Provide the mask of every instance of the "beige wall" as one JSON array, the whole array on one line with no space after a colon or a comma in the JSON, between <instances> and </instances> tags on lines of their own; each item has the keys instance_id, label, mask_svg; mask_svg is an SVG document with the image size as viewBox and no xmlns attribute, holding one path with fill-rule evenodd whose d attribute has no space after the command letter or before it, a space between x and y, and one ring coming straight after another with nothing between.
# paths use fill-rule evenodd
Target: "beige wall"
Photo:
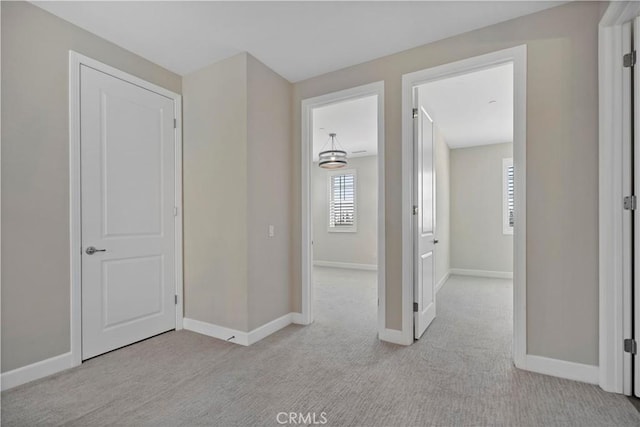
<instances>
[{"instance_id":1,"label":"beige wall","mask_svg":"<svg viewBox=\"0 0 640 427\"><path fill-rule=\"evenodd\" d=\"M69 187L68 80L69 50L73 50L176 92L181 93L181 80L179 76L25 2L1 2L1 47L2 75L1 79L2 141L2 222L1 297L2 373L70 351Z\"/></svg>"},{"instance_id":2,"label":"beige wall","mask_svg":"<svg viewBox=\"0 0 640 427\"><path fill-rule=\"evenodd\" d=\"M386 327L401 328L401 193L401 78L402 74L522 44L528 44L527 87L527 287L528 353L589 364L598 363L597 203L597 23L604 8L601 3L575 2L303 81L293 85L290 163L295 167L289 176L291 236L281 235L290 242L291 309L300 309L300 100L380 80L385 81L386 253ZM26 3L2 2L2 321L2 371L7 371L69 351L68 108L68 49L72 49L174 91L181 92L181 77ZM236 158L245 147L203 147L207 140L228 143L242 138L242 118L234 117L224 131L210 128L195 129L185 144L185 286L193 282L201 289L195 293L185 288L186 311L215 321L215 299L249 304L248 285L225 282L229 296L212 288L221 275L229 280L250 276L246 235L238 234L228 250L244 254L225 266L219 253L196 253L210 244L194 237L195 230L209 236L218 236L216 227L227 227L195 213L197 197L209 197L206 187L215 183L212 175L200 169L213 167L194 158L199 149L207 159L231 163L223 154ZM211 115L214 100L198 93L190 121L186 113L189 101L185 98L185 127L199 116L205 121L219 120ZM257 178L245 175L239 186L247 191L238 196L240 212L234 214L251 227L247 184ZM253 319L234 319L233 308L225 307L233 323L246 330ZM198 73L184 79L190 94L195 95ZM241 110L243 101L239 95L223 113ZM205 80L202 87L213 97L215 85ZM223 92L242 92L241 87L217 88ZM280 128L270 138L288 133ZM204 200L205 211L215 212ZM252 115L245 107L245 121ZM201 297L207 306L193 300ZM265 226L256 219L255 228ZM281 102L286 99L284 83ZM251 132L250 122L243 131Z\"/></svg>"},{"instance_id":3,"label":"beige wall","mask_svg":"<svg viewBox=\"0 0 640 427\"><path fill-rule=\"evenodd\" d=\"M575 2L457 36L300 82L294 84L293 159L300 159L300 102L304 99L380 80L385 82L386 284L386 327L401 329L402 274L401 131L401 81L403 74L523 44L527 45L527 244L527 353L587 364L598 364L598 296L597 217L598 183L597 31L603 5L596 2ZM300 162L294 161L293 202L292 275L294 309L300 310Z\"/></svg>"},{"instance_id":4,"label":"beige wall","mask_svg":"<svg viewBox=\"0 0 640 427\"><path fill-rule=\"evenodd\" d=\"M503 158L513 158L513 143L505 143L451 150L451 268L507 272L513 272L513 235L504 235L503 227Z\"/></svg>"},{"instance_id":5,"label":"beige wall","mask_svg":"<svg viewBox=\"0 0 640 427\"><path fill-rule=\"evenodd\" d=\"M249 331L290 312L290 191L290 173L291 84L249 55L244 53L211 65L184 77L183 84L184 112L184 233L185 317L241 331ZM275 225L275 237L268 238L268 225Z\"/></svg>"},{"instance_id":6,"label":"beige wall","mask_svg":"<svg viewBox=\"0 0 640 427\"><path fill-rule=\"evenodd\" d=\"M184 257L185 317L244 331L248 330L247 298L248 261L247 220L248 216L247 113L247 54L240 54L183 77L183 139Z\"/></svg>"},{"instance_id":7,"label":"beige wall","mask_svg":"<svg viewBox=\"0 0 640 427\"><path fill-rule=\"evenodd\" d=\"M355 232L328 232L328 170L319 168L316 161L312 166L313 260L334 262L377 265L377 218L378 189L377 156L367 156L348 159L346 170L356 170L356 214L357 226Z\"/></svg>"},{"instance_id":8,"label":"beige wall","mask_svg":"<svg viewBox=\"0 0 640 427\"><path fill-rule=\"evenodd\" d=\"M451 267L451 252L450 199L450 150L445 140L436 123L434 125L434 141L435 157L436 179L436 238L438 241L435 251L435 266L436 284L440 284L440 281L445 278Z\"/></svg>"},{"instance_id":9,"label":"beige wall","mask_svg":"<svg viewBox=\"0 0 640 427\"><path fill-rule=\"evenodd\" d=\"M292 177L290 165L293 161L290 148L291 108L292 84L248 54L248 241L249 329L253 329L290 312L290 249L291 231L290 208L292 200L289 187ZM275 225L275 234L273 238L268 237L268 225Z\"/></svg>"}]
</instances>

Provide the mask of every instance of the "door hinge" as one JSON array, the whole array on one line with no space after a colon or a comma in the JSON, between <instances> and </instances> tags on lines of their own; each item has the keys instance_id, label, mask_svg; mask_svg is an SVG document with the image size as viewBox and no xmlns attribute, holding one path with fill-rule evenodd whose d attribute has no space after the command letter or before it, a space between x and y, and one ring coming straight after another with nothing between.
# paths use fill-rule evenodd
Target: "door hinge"
<instances>
[{"instance_id":1,"label":"door hinge","mask_svg":"<svg viewBox=\"0 0 640 427\"><path fill-rule=\"evenodd\" d=\"M178 296L176 293L174 296L174 302L176 306L178 303Z\"/></svg>"},{"instance_id":2,"label":"door hinge","mask_svg":"<svg viewBox=\"0 0 640 427\"><path fill-rule=\"evenodd\" d=\"M624 352L629 353L633 355L637 354L637 342L633 339L624 339Z\"/></svg>"},{"instance_id":3,"label":"door hinge","mask_svg":"<svg viewBox=\"0 0 640 427\"><path fill-rule=\"evenodd\" d=\"M419 303L415 302L413 304L413 312L418 312L419 308L418 309L418 304Z\"/></svg>"},{"instance_id":4,"label":"door hinge","mask_svg":"<svg viewBox=\"0 0 640 427\"><path fill-rule=\"evenodd\" d=\"M414 119L418 117L418 110L417 108L413 108L412 113L412 118L414 118Z\"/></svg>"},{"instance_id":5,"label":"door hinge","mask_svg":"<svg viewBox=\"0 0 640 427\"><path fill-rule=\"evenodd\" d=\"M174 217L177 217L178 215L178 207L174 206Z\"/></svg>"},{"instance_id":6,"label":"door hinge","mask_svg":"<svg viewBox=\"0 0 640 427\"><path fill-rule=\"evenodd\" d=\"M630 195L632 196L628 196L624 197L623 206L625 210L635 210L637 207L637 199L635 195Z\"/></svg>"},{"instance_id":7,"label":"door hinge","mask_svg":"<svg viewBox=\"0 0 640 427\"><path fill-rule=\"evenodd\" d=\"M412 214L415 215L417 215L418 211L418 206L413 206L412 210Z\"/></svg>"},{"instance_id":8,"label":"door hinge","mask_svg":"<svg viewBox=\"0 0 640 427\"><path fill-rule=\"evenodd\" d=\"M626 68L633 67L636 63L636 52L635 50L623 55L623 66Z\"/></svg>"},{"instance_id":9,"label":"door hinge","mask_svg":"<svg viewBox=\"0 0 640 427\"><path fill-rule=\"evenodd\" d=\"M173 126L175 130L177 127L177 120L175 117L173 120Z\"/></svg>"}]
</instances>

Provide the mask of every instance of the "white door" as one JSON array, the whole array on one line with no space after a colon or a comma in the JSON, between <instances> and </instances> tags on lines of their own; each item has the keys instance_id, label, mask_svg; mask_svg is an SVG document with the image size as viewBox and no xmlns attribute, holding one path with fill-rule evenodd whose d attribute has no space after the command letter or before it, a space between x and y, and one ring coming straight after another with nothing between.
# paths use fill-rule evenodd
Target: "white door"
<instances>
[{"instance_id":1,"label":"white door","mask_svg":"<svg viewBox=\"0 0 640 427\"><path fill-rule=\"evenodd\" d=\"M634 139L633 144L634 150L634 193L638 195L640 187L640 64L636 63L633 69L633 83L634 115L633 119ZM633 309L634 315L634 336L636 343L640 342L640 210L636 209L634 212L634 228L635 232L634 241L634 305ZM640 398L640 355L637 351L633 359L634 382L634 394ZM634 19L633 38L633 49L640 52L640 16Z\"/></svg>"},{"instance_id":2,"label":"white door","mask_svg":"<svg viewBox=\"0 0 640 427\"><path fill-rule=\"evenodd\" d=\"M174 100L82 64L80 73L81 87L80 101L82 244L82 359L89 358L175 328L175 252L174 205L175 165Z\"/></svg>"},{"instance_id":3,"label":"white door","mask_svg":"<svg viewBox=\"0 0 640 427\"><path fill-rule=\"evenodd\" d=\"M414 98L417 112L414 116L414 240L414 338L419 339L436 316L435 272L434 251L436 242L435 238L435 176L433 122L426 112L418 102L418 90L416 88Z\"/></svg>"}]
</instances>

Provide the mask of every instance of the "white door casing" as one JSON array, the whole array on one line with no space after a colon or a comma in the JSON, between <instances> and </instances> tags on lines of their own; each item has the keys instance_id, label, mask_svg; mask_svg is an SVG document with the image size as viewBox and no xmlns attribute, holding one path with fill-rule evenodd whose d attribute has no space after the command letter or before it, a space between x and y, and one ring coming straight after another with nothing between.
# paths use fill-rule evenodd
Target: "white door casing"
<instances>
[{"instance_id":1,"label":"white door casing","mask_svg":"<svg viewBox=\"0 0 640 427\"><path fill-rule=\"evenodd\" d=\"M177 155L174 122L177 113L174 99L109 74L81 64L79 68L80 80L80 127L81 217L82 359L86 359L177 327L175 298L178 281L176 240L181 235L176 232L176 165ZM89 246L103 251L87 254Z\"/></svg>"},{"instance_id":2,"label":"white door casing","mask_svg":"<svg viewBox=\"0 0 640 427\"><path fill-rule=\"evenodd\" d=\"M435 225L435 180L433 122L419 101L419 88L414 88L414 103L417 113L414 117L414 207L415 268L414 291L414 338L419 339L436 316L435 267Z\"/></svg>"},{"instance_id":3,"label":"white door casing","mask_svg":"<svg viewBox=\"0 0 640 427\"><path fill-rule=\"evenodd\" d=\"M633 126L634 168L633 166L634 182L633 190L637 197L638 189L640 189L640 79L640 65L636 62L632 72L633 72ZM640 341L640 229L640 211L636 208L633 213L634 217L634 264L633 269L634 285L634 306L633 310L634 316L634 338L636 342ZM634 393L636 397L640 397L640 355L637 351L633 357L634 387ZM640 47L640 16L634 19L633 26L633 49L638 51Z\"/></svg>"},{"instance_id":4,"label":"white door casing","mask_svg":"<svg viewBox=\"0 0 640 427\"><path fill-rule=\"evenodd\" d=\"M515 366L528 370L526 348L527 337L526 316L526 165L526 80L527 48L525 44L513 47L402 75L402 265L402 326L400 343L407 345L413 343L415 317L412 307L414 301L415 285L415 241L414 234L415 220L412 210L414 199L414 187L413 168L415 147L412 110L415 106L414 95L414 88L429 82L495 66L509 62L513 62L514 72L514 126L513 155L514 167L518 172L515 177L515 204L518 208L515 212L514 243L514 300L513 355Z\"/></svg>"},{"instance_id":5,"label":"white door casing","mask_svg":"<svg viewBox=\"0 0 640 427\"><path fill-rule=\"evenodd\" d=\"M599 386L606 391L631 395L634 381L632 370L632 356L624 351L623 340L633 336L632 291L633 287L632 274L633 258L632 254L633 234L631 226L633 213L625 210L622 201L625 196L631 194L633 181L632 170L633 157L631 152L632 138L631 134L632 108L631 69L623 67L623 55L631 51L632 38L631 31L635 18L640 14L640 3L631 1L610 2L599 23L598 39L599 121L599 206L598 223L599 265Z\"/></svg>"},{"instance_id":6,"label":"white door casing","mask_svg":"<svg viewBox=\"0 0 640 427\"><path fill-rule=\"evenodd\" d=\"M313 249L312 244L311 190L310 186L312 162L313 120L313 109L348 100L374 95L378 98L377 104L378 166L378 218L377 231L378 247L377 254L378 266L377 271L378 293L378 333L381 340L393 342L398 342L398 331L386 329L386 286L385 201L384 134L384 81L379 81L302 100L301 105L301 253L301 277L302 281L301 298L301 311L299 319L296 323L307 325L312 323L314 318L313 303L314 299L314 290L312 284Z\"/></svg>"}]
</instances>

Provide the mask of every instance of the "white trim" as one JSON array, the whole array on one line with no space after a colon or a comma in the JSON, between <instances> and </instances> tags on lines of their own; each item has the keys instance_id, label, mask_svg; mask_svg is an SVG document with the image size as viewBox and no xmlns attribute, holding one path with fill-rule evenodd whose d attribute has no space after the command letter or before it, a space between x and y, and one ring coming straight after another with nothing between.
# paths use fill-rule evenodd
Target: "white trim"
<instances>
[{"instance_id":1,"label":"white trim","mask_svg":"<svg viewBox=\"0 0 640 427\"><path fill-rule=\"evenodd\" d=\"M69 51L69 136L70 142L69 151L70 221L70 280L71 284L70 299L70 351L73 361L73 366L79 366L82 362L81 313L81 249L82 245L81 236L80 163L81 165L80 146L80 59L75 52Z\"/></svg>"},{"instance_id":2,"label":"white trim","mask_svg":"<svg viewBox=\"0 0 640 427\"><path fill-rule=\"evenodd\" d=\"M251 345L280 330L293 323L292 318L292 313L289 313L265 324L253 330L248 333L248 344Z\"/></svg>"},{"instance_id":3,"label":"white trim","mask_svg":"<svg viewBox=\"0 0 640 427\"><path fill-rule=\"evenodd\" d=\"M519 368L538 373L591 384L598 384L599 380L599 370L598 366L584 364L566 361L562 360L527 354L524 359L524 363Z\"/></svg>"},{"instance_id":4,"label":"white trim","mask_svg":"<svg viewBox=\"0 0 640 427\"><path fill-rule=\"evenodd\" d=\"M301 313L293 312L289 314L291 314L291 323L294 324L302 325L306 325L309 323L305 323L304 320L305 320L303 315Z\"/></svg>"},{"instance_id":5,"label":"white trim","mask_svg":"<svg viewBox=\"0 0 640 427\"><path fill-rule=\"evenodd\" d=\"M385 328L385 329L380 330L378 336L380 340L395 344L406 346L413 343L413 338L409 341L407 340L405 335L399 330L389 329Z\"/></svg>"},{"instance_id":6,"label":"white trim","mask_svg":"<svg viewBox=\"0 0 640 427\"><path fill-rule=\"evenodd\" d=\"M630 94L630 87L625 87L625 72L622 66L621 58L630 40L625 42L623 35L623 24L630 21L640 14L640 2L611 2L599 24L599 303L599 385L607 391L631 395L631 357L623 352L622 339L630 337L631 323L628 304L631 285L629 274L631 270L630 247L625 242L625 235L630 234L630 213L624 213L621 202L624 192L624 149L626 124L625 116L630 114L630 106L625 106L625 98Z\"/></svg>"},{"instance_id":7,"label":"white trim","mask_svg":"<svg viewBox=\"0 0 640 427\"><path fill-rule=\"evenodd\" d=\"M513 356L516 366L522 366L526 352L526 69L527 49L526 44L483 55L402 75L402 243L402 332L405 342L412 343L413 329L413 233L412 197L413 185L412 175L413 153L413 121L412 116L414 87L428 82L463 74L513 61L514 79L514 137L513 146L515 167L518 172L516 176L516 224L514 232L514 305Z\"/></svg>"},{"instance_id":8,"label":"white trim","mask_svg":"<svg viewBox=\"0 0 640 427\"><path fill-rule=\"evenodd\" d=\"M325 267L337 268L348 269L365 270L376 271L378 268L378 266L374 264L370 264L350 263L342 262L326 261L316 260L313 262L314 266Z\"/></svg>"},{"instance_id":9,"label":"white trim","mask_svg":"<svg viewBox=\"0 0 640 427\"><path fill-rule=\"evenodd\" d=\"M222 340L245 346L249 345L248 333L241 331L193 319L189 318L183 318L183 327L184 329Z\"/></svg>"},{"instance_id":10,"label":"white trim","mask_svg":"<svg viewBox=\"0 0 640 427\"><path fill-rule=\"evenodd\" d=\"M245 346L251 345L280 330L293 323L300 324L301 319L298 313L289 313L248 332L242 331L220 326L206 322L188 318L183 318L183 325L184 329L233 343Z\"/></svg>"},{"instance_id":11,"label":"white trim","mask_svg":"<svg viewBox=\"0 0 640 427\"><path fill-rule=\"evenodd\" d=\"M385 188L384 181L385 177L384 118L384 81L372 83L303 100L301 104L301 205L301 305L300 324L309 324L313 322L313 309L314 291L311 283L313 259L311 210L310 169L312 162L312 151L310 146L312 141L312 113L315 108L353 99L374 95L378 95L378 156L378 295L378 328L379 334L385 327L385 264L386 260L385 243Z\"/></svg>"},{"instance_id":12,"label":"white trim","mask_svg":"<svg viewBox=\"0 0 640 427\"><path fill-rule=\"evenodd\" d=\"M436 285L436 295L442 287L450 277L452 273L450 269L440 280Z\"/></svg>"},{"instance_id":13,"label":"white trim","mask_svg":"<svg viewBox=\"0 0 640 427\"><path fill-rule=\"evenodd\" d=\"M183 151L182 130L182 96L176 94L174 99L175 105L175 117L176 121L175 136L175 175L174 204L176 208L175 225L175 291L177 296L175 329L179 330L183 329L184 306L183 289L184 291L183 274L183 208L182 204L183 196L183 179L182 168L183 162L182 155Z\"/></svg>"},{"instance_id":14,"label":"white trim","mask_svg":"<svg viewBox=\"0 0 640 427\"><path fill-rule=\"evenodd\" d=\"M175 275L176 287L175 291L179 302L176 306L176 331L183 328L183 284L182 197L182 97L178 94L80 54L70 50L69 55L69 157L70 207L70 268L71 276L70 329L72 366L79 366L82 362L81 309L81 200L80 177L80 66L85 65L164 96L174 101L174 116L177 126L175 130L175 203L178 213L175 217Z\"/></svg>"},{"instance_id":15,"label":"white trim","mask_svg":"<svg viewBox=\"0 0 640 427\"><path fill-rule=\"evenodd\" d=\"M513 279L514 275L513 272L501 271L476 270L472 269L467 269L451 268L451 275L467 276L488 278L509 279Z\"/></svg>"},{"instance_id":16,"label":"white trim","mask_svg":"<svg viewBox=\"0 0 640 427\"><path fill-rule=\"evenodd\" d=\"M0 374L0 389L3 391L65 370L74 366L72 354L69 352L6 372Z\"/></svg>"}]
</instances>

